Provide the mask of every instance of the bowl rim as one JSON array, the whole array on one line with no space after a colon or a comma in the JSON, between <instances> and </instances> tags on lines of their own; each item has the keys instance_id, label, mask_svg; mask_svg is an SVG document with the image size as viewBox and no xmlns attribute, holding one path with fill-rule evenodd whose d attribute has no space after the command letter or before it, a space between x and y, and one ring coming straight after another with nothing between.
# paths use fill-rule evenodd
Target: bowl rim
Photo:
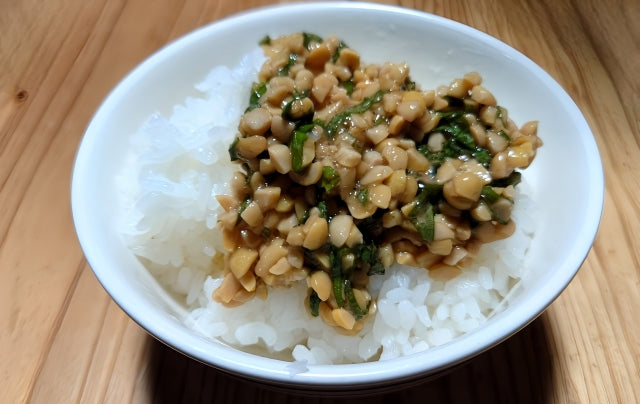
<instances>
[{"instance_id":1,"label":"bowl rim","mask_svg":"<svg viewBox=\"0 0 640 404\"><path fill-rule=\"evenodd\" d=\"M550 75L526 56L498 39L470 26L436 15L403 7L362 2L342 2L292 3L265 6L237 13L198 28L170 42L140 63L116 85L96 111L82 139L77 152L72 175L71 196L73 218L80 245L93 272L108 294L135 322L160 341L196 360L224 371L255 380L283 386L314 386L328 390L359 386L384 385L423 377L443 370L467 360L502 342L526 326L545 310L566 287L577 273L588 253L595 238L600 221L604 202L604 178L601 161L593 135L581 112L571 98ZM517 323L501 317L483 327L483 333L474 333L474 343L455 344L459 349L452 353L446 345L429 349L429 357L426 362L423 353L389 360L357 364L331 365L309 365L306 372L293 374L289 367L291 363L250 354L237 350L225 350L218 352L203 349L200 336L180 334L178 339L174 333L176 328L166 324L166 320L144 309L144 306L131 306L131 300L120 282L109 274L101 264L103 253L87 239L91 230L86 226L85 218L92 213L83 203L82 184L86 180L81 169L89 163L91 143L113 103L122 93L159 60L185 44L196 41L226 27L270 13L284 13L309 12L329 9L353 9L407 15L471 35L490 45L501 49L531 70L552 89L572 111L572 116L580 128L591 165L591 192L586 209L595 220L587 221L576 237L575 250L558 266L565 268L554 275L551 287L541 290L521 312L524 321ZM453 341L465 340L464 335Z\"/></svg>"}]
</instances>

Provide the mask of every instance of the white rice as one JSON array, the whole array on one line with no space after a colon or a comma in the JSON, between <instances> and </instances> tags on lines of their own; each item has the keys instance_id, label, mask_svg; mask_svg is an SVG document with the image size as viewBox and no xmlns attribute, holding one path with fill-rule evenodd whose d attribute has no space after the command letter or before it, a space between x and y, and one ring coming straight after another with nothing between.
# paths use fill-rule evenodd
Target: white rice
<instances>
[{"instance_id":1,"label":"white rice","mask_svg":"<svg viewBox=\"0 0 640 404\"><path fill-rule=\"evenodd\" d=\"M220 208L214 196L230 192L228 182L236 168L229 160L227 149L235 134L238 122L247 104L251 85L257 78L257 72L265 57L259 48L245 57L236 68L217 67L195 88L201 92L201 97L191 97L175 107L170 118L155 113L132 138L130 158L120 178L123 215L121 227L127 244L162 285L188 309L186 324L200 333L248 351L293 361L292 373L303 371L306 364L355 363L372 360L385 360L422 351L445 343L482 325L497 311L507 306L509 296L517 287L526 267L524 262L536 224L531 218L533 205L526 196L525 183L520 184L513 218L517 225L515 234L510 238L483 246L474 268L447 282L432 279L427 270L395 265L384 275L370 277L371 294L378 294L376 313L357 336L343 336L317 318L309 316L303 303L308 291L304 281L288 289L271 290L266 300L255 299L238 307L228 308L212 300L211 295L221 281L221 264L213 258L222 251L220 234L216 227L216 219Z\"/></svg>"}]
</instances>

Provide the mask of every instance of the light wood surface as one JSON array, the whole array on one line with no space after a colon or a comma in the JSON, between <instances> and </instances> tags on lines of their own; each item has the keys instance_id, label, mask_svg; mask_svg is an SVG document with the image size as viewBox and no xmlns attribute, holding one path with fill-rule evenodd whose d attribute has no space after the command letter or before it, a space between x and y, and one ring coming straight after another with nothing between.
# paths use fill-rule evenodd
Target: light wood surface
<instances>
[{"instance_id":1,"label":"light wood surface","mask_svg":"<svg viewBox=\"0 0 640 404\"><path fill-rule=\"evenodd\" d=\"M303 398L272 391L227 376L176 353L150 337L114 304L95 279L82 254L72 224L69 195L72 164L79 141L94 111L108 92L128 71L162 45L198 27L249 8L274 3L268 0L184 0L180 1L120 0L0 0L0 403L140 402L246 402L261 403L336 402L325 397ZM614 403L638 402L640 395L640 222L640 24L640 1L532 0L421 1L403 0L387 2L441 15L485 31L524 53L545 69L568 91L585 115L600 148L606 177L606 195L601 227L588 258L568 289L534 322L512 338L439 379L394 393L364 398L367 403L401 402Z\"/></svg>"}]
</instances>

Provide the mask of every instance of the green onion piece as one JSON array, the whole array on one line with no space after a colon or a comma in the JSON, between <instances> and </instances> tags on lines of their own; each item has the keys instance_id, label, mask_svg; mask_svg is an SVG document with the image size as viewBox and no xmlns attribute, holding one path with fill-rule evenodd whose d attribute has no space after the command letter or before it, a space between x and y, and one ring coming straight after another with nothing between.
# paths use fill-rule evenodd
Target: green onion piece
<instances>
[{"instance_id":1,"label":"green onion piece","mask_svg":"<svg viewBox=\"0 0 640 404\"><path fill-rule=\"evenodd\" d=\"M325 192L329 193L338 185L340 181L340 177L337 171L333 167L329 166L323 166L322 172L322 176L320 182L320 186L325 189Z\"/></svg>"},{"instance_id":2,"label":"green onion piece","mask_svg":"<svg viewBox=\"0 0 640 404\"><path fill-rule=\"evenodd\" d=\"M369 310L369 306L364 308L360 307L358 303L352 288L349 280L344 280L344 292L349 306L357 321L367 315Z\"/></svg>"},{"instance_id":3,"label":"green onion piece","mask_svg":"<svg viewBox=\"0 0 640 404\"><path fill-rule=\"evenodd\" d=\"M309 297L309 306L312 316L317 317L319 314L319 307L321 300L318 296L315 290L312 290L312 291Z\"/></svg>"},{"instance_id":4,"label":"green onion piece","mask_svg":"<svg viewBox=\"0 0 640 404\"><path fill-rule=\"evenodd\" d=\"M363 113L370 109L375 104L380 102L386 92L385 90L378 90L376 93L369 97L364 98L363 101L338 113L330 120L325 129L327 133L328 137L333 137L338 130L351 115Z\"/></svg>"}]
</instances>

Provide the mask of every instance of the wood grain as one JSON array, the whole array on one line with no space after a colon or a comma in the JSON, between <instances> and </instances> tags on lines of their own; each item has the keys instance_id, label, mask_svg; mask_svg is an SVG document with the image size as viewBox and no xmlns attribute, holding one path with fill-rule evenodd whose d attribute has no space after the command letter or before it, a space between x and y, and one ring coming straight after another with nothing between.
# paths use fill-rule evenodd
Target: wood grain
<instances>
[{"instance_id":1,"label":"wood grain","mask_svg":"<svg viewBox=\"0 0 640 404\"><path fill-rule=\"evenodd\" d=\"M75 236L69 202L70 175L76 149L91 116L111 88L135 65L170 41L198 27L235 13L275 2L267 0L237 0L231 3L214 0L96 0L0 1L0 401L4 403L131 402L252 402L321 403L347 400L291 395L239 380L182 356L148 336L109 299L87 266ZM408 402L503 402L508 403L637 402L640 395L640 259L639 255L640 225L640 4L637 0L531 1L519 0L437 1L382 1L437 14L473 26L510 44L547 70L568 92L584 114L595 135L604 162L606 194L601 227L591 251L577 277L545 313L512 338L440 378L393 393L361 398L364 403Z\"/></svg>"}]
</instances>

